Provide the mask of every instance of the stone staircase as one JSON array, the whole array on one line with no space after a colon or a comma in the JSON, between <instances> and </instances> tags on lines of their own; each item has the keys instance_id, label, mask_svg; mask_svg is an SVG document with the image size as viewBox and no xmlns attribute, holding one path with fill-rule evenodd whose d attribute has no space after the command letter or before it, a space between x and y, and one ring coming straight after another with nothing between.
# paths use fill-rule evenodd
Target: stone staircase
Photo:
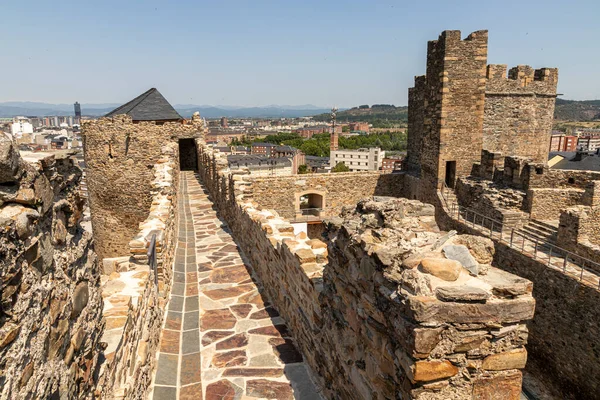
<instances>
[{"instance_id":1,"label":"stone staircase","mask_svg":"<svg viewBox=\"0 0 600 400\"><path fill-rule=\"evenodd\" d=\"M531 219L523 228L518 231L523 234L529 238L533 240L537 240L543 242L548 242L552 244L556 244L558 229L558 227L554 225L554 221L543 221Z\"/></svg>"}]
</instances>

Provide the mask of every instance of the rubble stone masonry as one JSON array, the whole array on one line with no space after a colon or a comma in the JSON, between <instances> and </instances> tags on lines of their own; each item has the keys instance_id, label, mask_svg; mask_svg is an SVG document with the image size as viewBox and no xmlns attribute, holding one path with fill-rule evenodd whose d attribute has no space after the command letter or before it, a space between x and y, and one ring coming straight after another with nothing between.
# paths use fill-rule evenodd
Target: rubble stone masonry
<instances>
[{"instance_id":1,"label":"rubble stone masonry","mask_svg":"<svg viewBox=\"0 0 600 400\"><path fill-rule=\"evenodd\" d=\"M0 269L1 289L0 340L0 397L4 399L31 398L47 399L54 398L74 399L90 395L94 391L98 358L101 351L99 339L104 327L97 257L93 250L91 233L83 230L81 223L84 202L78 191L82 173L70 157L57 157L49 153L34 153L26 162L8 139L0 135Z\"/></svg>"},{"instance_id":2,"label":"rubble stone masonry","mask_svg":"<svg viewBox=\"0 0 600 400\"><path fill-rule=\"evenodd\" d=\"M293 218L299 209L299 200L301 196L313 193L323 198L321 216L333 216L338 214L344 206L353 206L362 198L374 195L390 196L400 192L403 184L404 174L383 173L378 171L320 174L312 174L277 177L254 177L241 170L236 172L235 176L236 190L244 195L239 199L252 200L259 204L262 208L275 209L285 218Z\"/></svg>"},{"instance_id":3,"label":"rubble stone masonry","mask_svg":"<svg viewBox=\"0 0 600 400\"><path fill-rule=\"evenodd\" d=\"M237 242L253 266L269 300L285 320L307 363L315 371L325 396L332 399L382 399L393 398L436 399L519 399L521 387L521 369L525 367L527 330L523 322L532 318L535 303L530 282L489 266L495 250L490 240L476 237L445 235L437 229L433 207L414 200L372 196L328 222L327 243L318 239L308 239L304 233L294 235L293 227L274 211L259 208L258 203L239 197L234 178L222 154L214 153L198 139L200 174L217 209L230 226Z\"/></svg>"},{"instance_id":4,"label":"rubble stone masonry","mask_svg":"<svg viewBox=\"0 0 600 400\"><path fill-rule=\"evenodd\" d=\"M488 65L487 69L483 134L483 149L508 155L525 157L537 163L546 163L547 159L554 114L554 110L558 77L558 68L546 68L534 70L531 66L521 65L510 69L507 76L507 65Z\"/></svg>"},{"instance_id":5,"label":"rubble stone masonry","mask_svg":"<svg viewBox=\"0 0 600 400\"><path fill-rule=\"evenodd\" d=\"M84 124L82 132L84 144L88 188L96 250L100 258L115 257L125 254L129 251L128 243L137 233L139 224L147 217L151 202L151 183L154 177L152 168L161 155L161 147L168 142L180 139L198 137L203 127L199 116L194 118L189 124L178 122L169 122L162 124L151 122L133 123L129 116L122 115L114 118L104 118Z\"/></svg>"},{"instance_id":6,"label":"rubble stone masonry","mask_svg":"<svg viewBox=\"0 0 600 400\"><path fill-rule=\"evenodd\" d=\"M156 367L156 355L168 297L172 280L172 269L176 239L177 215L176 211L179 168L176 143L167 143L161 149L161 156L153 167L152 200L145 219L139 226L139 231L129 243L129 251L121 257L104 259L104 274L102 278L102 295L104 299L104 314L106 321L106 329L102 337L107 346L104 352L105 360L100 372L100 380L97 392L106 398L142 399L147 397L153 371ZM154 235L156 239L156 271L152 269L147 253Z\"/></svg>"},{"instance_id":7,"label":"rubble stone masonry","mask_svg":"<svg viewBox=\"0 0 600 400\"><path fill-rule=\"evenodd\" d=\"M454 177L467 176L471 171L472 165L479 160L482 144L482 136L485 94L485 71L487 56L487 31L476 31L462 41L460 31L444 31L437 40L428 42L427 67L424 101L424 133L421 149L421 177L425 179L427 187L437 188L446 177L447 162L456 162Z\"/></svg>"},{"instance_id":8,"label":"rubble stone masonry","mask_svg":"<svg viewBox=\"0 0 600 400\"><path fill-rule=\"evenodd\" d=\"M493 263L508 272L529 280L533 282L533 295L536 300L536 310L534 318L527 323L529 334L527 347L529 356L527 370L531 366L541 380L553 385L561 391L564 399L596 399L600 390L600 346L598 332L600 332L600 308L596 306L600 301L600 292L597 288L579 283L578 276L566 274L559 268L548 268L546 258L534 258L507 244L494 235L495 253ZM463 221L459 221L450 217L445 209L439 206L437 220L444 229L455 229L460 233L478 235L482 234ZM563 221L561 217L561 226L559 230L559 242L562 247L565 242L560 238Z\"/></svg>"}]
</instances>

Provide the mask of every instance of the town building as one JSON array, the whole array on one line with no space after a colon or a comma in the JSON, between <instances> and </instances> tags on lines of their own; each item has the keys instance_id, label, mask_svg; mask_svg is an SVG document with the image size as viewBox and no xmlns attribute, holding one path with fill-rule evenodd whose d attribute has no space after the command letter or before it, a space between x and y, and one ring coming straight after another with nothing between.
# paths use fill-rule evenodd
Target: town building
<instances>
[{"instance_id":1,"label":"town building","mask_svg":"<svg viewBox=\"0 0 600 400\"><path fill-rule=\"evenodd\" d=\"M370 128L370 127L369 123L363 122L351 122L348 124L350 131L360 131L368 133Z\"/></svg>"},{"instance_id":2,"label":"town building","mask_svg":"<svg viewBox=\"0 0 600 400\"><path fill-rule=\"evenodd\" d=\"M287 157L274 158L257 155L227 155L227 161L230 169L235 170L247 170L251 175L262 176L285 176L294 174L298 171L293 169L293 163L291 158Z\"/></svg>"},{"instance_id":3,"label":"town building","mask_svg":"<svg viewBox=\"0 0 600 400\"><path fill-rule=\"evenodd\" d=\"M252 144L252 148L251 153L253 155L261 155L267 157L271 157L273 152L276 145L271 143L259 142L257 142Z\"/></svg>"},{"instance_id":4,"label":"town building","mask_svg":"<svg viewBox=\"0 0 600 400\"><path fill-rule=\"evenodd\" d=\"M394 156L392 157L386 157L382 159L382 161L381 170L386 171L402 170L401 169L402 165L403 157L398 156Z\"/></svg>"},{"instance_id":5,"label":"town building","mask_svg":"<svg viewBox=\"0 0 600 400\"><path fill-rule=\"evenodd\" d=\"M330 152L330 167L333 168L340 162L344 164L352 171L375 171L381 169L383 159L385 156L385 151L383 151L379 148L362 148L355 150L334 150Z\"/></svg>"},{"instance_id":6,"label":"town building","mask_svg":"<svg viewBox=\"0 0 600 400\"><path fill-rule=\"evenodd\" d=\"M578 137L577 145L577 149L582 150L589 151L593 152L600 148L600 134L598 135L590 135L582 136Z\"/></svg>"},{"instance_id":7,"label":"town building","mask_svg":"<svg viewBox=\"0 0 600 400\"><path fill-rule=\"evenodd\" d=\"M562 134L552 134L550 142L550 147L549 152L567 152L576 151L578 146L578 140L577 136L568 135Z\"/></svg>"}]
</instances>

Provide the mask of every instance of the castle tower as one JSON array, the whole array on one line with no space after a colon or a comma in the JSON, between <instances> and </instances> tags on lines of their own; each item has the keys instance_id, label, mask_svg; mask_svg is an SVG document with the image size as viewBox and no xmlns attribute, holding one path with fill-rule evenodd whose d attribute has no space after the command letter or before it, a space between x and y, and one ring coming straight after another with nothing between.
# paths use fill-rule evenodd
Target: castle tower
<instances>
[{"instance_id":1,"label":"castle tower","mask_svg":"<svg viewBox=\"0 0 600 400\"><path fill-rule=\"evenodd\" d=\"M161 157L163 146L170 141L185 143L202 134L202 122L199 116L193 118L191 123L187 123L158 91L153 88L109 113L105 117L84 124L82 131L89 198L96 250L100 258L121 256L129 254L129 243L138 232L140 223L146 219L150 210L152 183L154 179L153 167ZM180 150L180 161L184 153Z\"/></svg>"},{"instance_id":2,"label":"castle tower","mask_svg":"<svg viewBox=\"0 0 600 400\"><path fill-rule=\"evenodd\" d=\"M444 182L449 186L453 186L456 178L469 175L473 164L480 159L483 139L482 135L485 95L487 49L488 31L478 31L470 34L466 39L462 40L460 31L444 31L437 40L428 42L427 71L424 83L419 78L411 95L413 102L420 102L423 96L423 132L421 144L413 142L420 136L418 124L413 140L409 146L413 153L420 148L421 178L425 180L424 190L428 192L435 191ZM413 117L416 118L420 111L413 111ZM410 160L419 159L411 154Z\"/></svg>"},{"instance_id":3,"label":"castle tower","mask_svg":"<svg viewBox=\"0 0 600 400\"><path fill-rule=\"evenodd\" d=\"M487 65L486 90L483 135L483 148L493 153L501 153L505 155L524 157L538 163L546 163L551 137L558 77L558 70L554 68L535 69L526 65L520 65L509 70L507 75L507 65Z\"/></svg>"}]
</instances>

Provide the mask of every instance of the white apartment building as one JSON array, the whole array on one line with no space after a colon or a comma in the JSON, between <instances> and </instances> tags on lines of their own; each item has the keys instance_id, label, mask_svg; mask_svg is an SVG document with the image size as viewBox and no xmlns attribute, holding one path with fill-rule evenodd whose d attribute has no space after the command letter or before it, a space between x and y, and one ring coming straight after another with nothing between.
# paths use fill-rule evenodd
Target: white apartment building
<instances>
[{"instance_id":1,"label":"white apartment building","mask_svg":"<svg viewBox=\"0 0 600 400\"><path fill-rule=\"evenodd\" d=\"M379 148L363 148L355 150L336 150L330 152L330 167L332 168L342 161L351 171L375 171L380 169L382 165L382 161L385 156L385 151L383 151Z\"/></svg>"}]
</instances>

